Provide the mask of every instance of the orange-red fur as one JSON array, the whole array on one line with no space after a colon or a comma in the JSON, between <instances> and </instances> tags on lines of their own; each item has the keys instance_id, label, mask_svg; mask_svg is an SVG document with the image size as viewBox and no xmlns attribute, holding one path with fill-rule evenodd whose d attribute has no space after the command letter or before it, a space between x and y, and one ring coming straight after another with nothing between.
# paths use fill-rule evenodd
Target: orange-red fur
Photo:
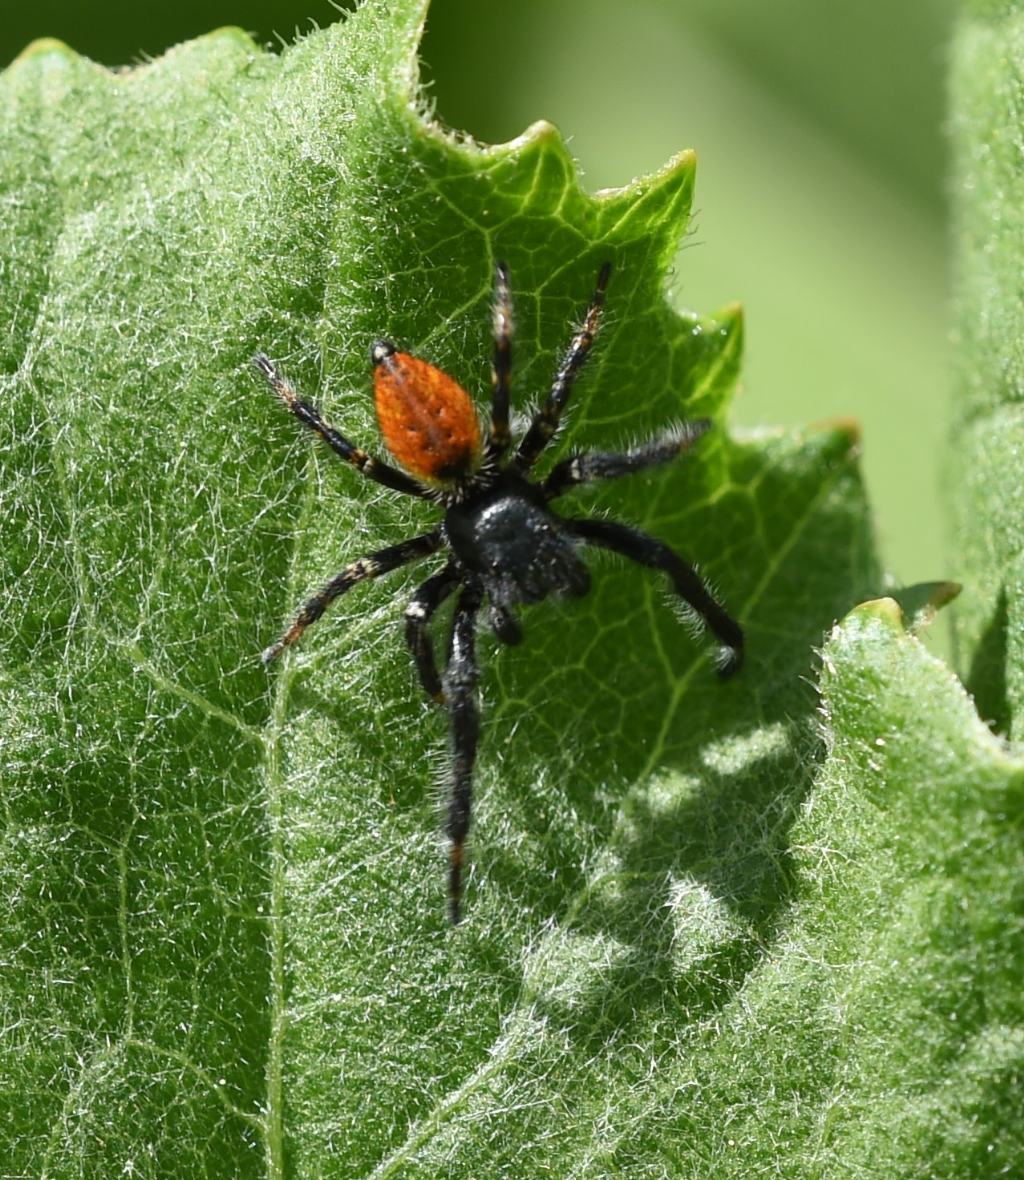
<instances>
[{"instance_id":1,"label":"orange-red fur","mask_svg":"<svg viewBox=\"0 0 1024 1180\"><path fill-rule=\"evenodd\" d=\"M398 462L411 474L430 484L447 485L469 476L480 463L480 430L473 404L465 390L453 379L434 366L409 354L395 352L375 366L374 375L376 411L385 443Z\"/></svg>"}]
</instances>

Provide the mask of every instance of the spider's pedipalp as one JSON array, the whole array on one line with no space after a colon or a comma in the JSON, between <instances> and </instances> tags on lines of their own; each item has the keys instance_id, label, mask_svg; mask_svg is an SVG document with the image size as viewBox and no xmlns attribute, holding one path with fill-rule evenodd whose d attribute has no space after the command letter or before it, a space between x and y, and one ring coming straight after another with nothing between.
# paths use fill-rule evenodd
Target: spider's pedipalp
<instances>
[{"instance_id":1,"label":"spider's pedipalp","mask_svg":"<svg viewBox=\"0 0 1024 1180\"><path fill-rule=\"evenodd\" d=\"M489 606L489 617L492 629L497 637L507 645L512 646L518 645L522 641L523 633L520 622L509 607L492 599Z\"/></svg>"}]
</instances>

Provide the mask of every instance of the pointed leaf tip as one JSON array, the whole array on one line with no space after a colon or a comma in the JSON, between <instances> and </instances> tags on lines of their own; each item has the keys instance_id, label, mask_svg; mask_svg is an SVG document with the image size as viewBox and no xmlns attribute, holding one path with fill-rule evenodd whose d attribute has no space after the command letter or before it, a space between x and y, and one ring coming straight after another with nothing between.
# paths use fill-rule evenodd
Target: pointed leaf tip
<instances>
[{"instance_id":1,"label":"pointed leaf tip","mask_svg":"<svg viewBox=\"0 0 1024 1180\"><path fill-rule=\"evenodd\" d=\"M898 627L902 631L914 634L931 624L938 610L954 600L963 589L958 583L950 581L936 581L917 584L895 590L889 595L861 603L850 612L850 617L874 617Z\"/></svg>"}]
</instances>

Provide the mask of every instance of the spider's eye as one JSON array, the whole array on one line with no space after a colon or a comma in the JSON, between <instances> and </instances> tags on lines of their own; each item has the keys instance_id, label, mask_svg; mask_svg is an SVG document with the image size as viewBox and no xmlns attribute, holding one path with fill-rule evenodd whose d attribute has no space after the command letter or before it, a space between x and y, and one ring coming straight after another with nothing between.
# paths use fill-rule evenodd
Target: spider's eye
<instances>
[{"instance_id":1,"label":"spider's eye","mask_svg":"<svg viewBox=\"0 0 1024 1180\"><path fill-rule=\"evenodd\" d=\"M374 366L375 403L378 418L387 448L407 471L431 485L445 485L468 477L480 464L480 431L474 407L466 391L453 379L437 368L409 354L398 352L390 342L378 340L370 351Z\"/></svg>"}]
</instances>

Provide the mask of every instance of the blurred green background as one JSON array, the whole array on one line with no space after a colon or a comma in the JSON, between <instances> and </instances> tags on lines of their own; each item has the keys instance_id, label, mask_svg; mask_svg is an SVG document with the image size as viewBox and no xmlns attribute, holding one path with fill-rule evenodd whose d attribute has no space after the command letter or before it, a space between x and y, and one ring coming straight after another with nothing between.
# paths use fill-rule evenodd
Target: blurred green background
<instances>
[{"instance_id":1,"label":"blurred green background","mask_svg":"<svg viewBox=\"0 0 1024 1180\"><path fill-rule=\"evenodd\" d=\"M852 414L863 423L865 466L886 564L903 583L958 575L945 555L939 486L950 389L944 196L943 73L954 0L864 0L858 5L822 5L819 0L631 0L435 0L423 49L425 77L441 120L486 142L510 139L539 117L551 120L568 136L590 189L621 185L687 146L698 150L697 219L678 260L672 295L678 305L709 311L738 298L746 306L747 342L744 387L734 407L734 426L787 425ZM187 0L174 6L37 0L33 5L6 4L0 24L0 62L5 64L36 36L57 36L80 52L110 66L138 62L176 42L228 23L275 43L337 19L337 8L326 0Z\"/></svg>"}]
</instances>

